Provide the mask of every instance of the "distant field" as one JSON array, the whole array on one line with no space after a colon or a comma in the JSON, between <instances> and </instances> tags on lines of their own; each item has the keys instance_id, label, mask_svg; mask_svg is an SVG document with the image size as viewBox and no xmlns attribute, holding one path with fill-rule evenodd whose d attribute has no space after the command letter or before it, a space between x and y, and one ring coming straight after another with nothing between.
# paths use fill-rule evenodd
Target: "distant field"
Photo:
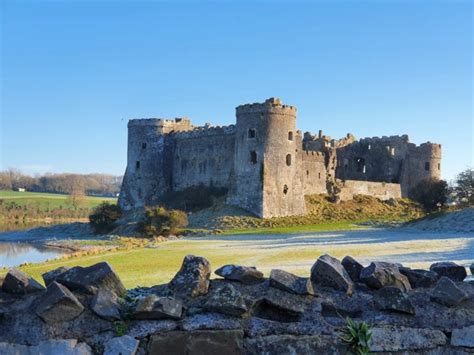
<instances>
[{"instance_id":1,"label":"distant field","mask_svg":"<svg viewBox=\"0 0 474 355\"><path fill-rule=\"evenodd\" d=\"M63 194L28 192L6 191L0 191L0 200L7 202L11 201L21 206L29 205L30 206L39 207L39 211L48 211L54 209L67 209L71 207L71 205L68 200L69 195ZM104 201L114 203L118 200L115 198L86 196L81 207L86 208L93 208L95 207Z\"/></svg>"}]
</instances>

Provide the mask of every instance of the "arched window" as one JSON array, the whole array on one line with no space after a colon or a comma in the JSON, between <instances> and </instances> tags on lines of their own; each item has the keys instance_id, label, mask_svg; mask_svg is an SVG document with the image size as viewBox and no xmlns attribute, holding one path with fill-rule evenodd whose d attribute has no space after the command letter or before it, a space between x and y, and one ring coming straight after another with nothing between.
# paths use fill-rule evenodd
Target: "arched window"
<instances>
[{"instance_id":1,"label":"arched window","mask_svg":"<svg viewBox=\"0 0 474 355\"><path fill-rule=\"evenodd\" d=\"M283 193L286 195L288 192L288 186L285 184L283 188Z\"/></svg>"},{"instance_id":2,"label":"arched window","mask_svg":"<svg viewBox=\"0 0 474 355\"><path fill-rule=\"evenodd\" d=\"M286 162L287 166L291 166L292 160L291 154L287 154L286 158Z\"/></svg>"},{"instance_id":3,"label":"arched window","mask_svg":"<svg viewBox=\"0 0 474 355\"><path fill-rule=\"evenodd\" d=\"M294 132L290 131L288 133L288 140L293 141L293 133Z\"/></svg>"}]
</instances>

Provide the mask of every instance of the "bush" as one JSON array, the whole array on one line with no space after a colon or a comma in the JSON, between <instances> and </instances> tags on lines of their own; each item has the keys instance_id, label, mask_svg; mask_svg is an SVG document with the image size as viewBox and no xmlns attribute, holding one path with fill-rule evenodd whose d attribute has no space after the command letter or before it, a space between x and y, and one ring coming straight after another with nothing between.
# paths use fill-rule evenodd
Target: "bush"
<instances>
[{"instance_id":1,"label":"bush","mask_svg":"<svg viewBox=\"0 0 474 355\"><path fill-rule=\"evenodd\" d=\"M178 210L167 210L163 207L148 207L145 211L145 219L139 223L139 230L145 237L152 237L160 235L167 236L173 234L177 234L179 229L187 226L188 222L186 213Z\"/></svg>"},{"instance_id":2,"label":"bush","mask_svg":"<svg viewBox=\"0 0 474 355\"><path fill-rule=\"evenodd\" d=\"M89 217L89 221L90 225L95 233L97 234L110 232L113 228L116 221L121 218L122 214L122 209L117 205L104 202L96 207L93 212Z\"/></svg>"},{"instance_id":3,"label":"bush","mask_svg":"<svg viewBox=\"0 0 474 355\"><path fill-rule=\"evenodd\" d=\"M461 206L474 206L474 169L470 168L458 174L452 187L451 188L451 196L452 200Z\"/></svg>"},{"instance_id":4,"label":"bush","mask_svg":"<svg viewBox=\"0 0 474 355\"><path fill-rule=\"evenodd\" d=\"M411 194L412 199L421 204L428 211L433 211L442 207L446 203L447 199L448 191L448 187L447 182L443 180L431 179L426 179L422 181L412 189Z\"/></svg>"}]
</instances>

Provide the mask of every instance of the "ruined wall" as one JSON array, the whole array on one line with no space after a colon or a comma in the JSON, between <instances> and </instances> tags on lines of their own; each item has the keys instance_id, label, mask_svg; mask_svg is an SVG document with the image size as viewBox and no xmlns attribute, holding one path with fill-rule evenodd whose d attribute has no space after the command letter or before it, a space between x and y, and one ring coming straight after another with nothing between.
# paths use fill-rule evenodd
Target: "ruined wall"
<instances>
[{"instance_id":1,"label":"ruined wall","mask_svg":"<svg viewBox=\"0 0 474 355\"><path fill-rule=\"evenodd\" d=\"M342 181L338 180L338 185L342 188L339 196L342 201L352 200L355 195L366 195L378 198L382 200L395 199L401 198L401 188L400 184L387 183L383 182L372 182L366 181L348 180Z\"/></svg>"},{"instance_id":2,"label":"ruined wall","mask_svg":"<svg viewBox=\"0 0 474 355\"><path fill-rule=\"evenodd\" d=\"M326 175L327 173L325 163L325 156L323 152L302 150L300 158L302 162L302 170L304 194L306 195L317 194L322 194L327 192L326 187Z\"/></svg>"},{"instance_id":3,"label":"ruined wall","mask_svg":"<svg viewBox=\"0 0 474 355\"><path fill-rule=\"evenodd\" d=\"M234 167L235 141L235 134L236 130L234 125L223 127L204 127L188 132L181 132L173 134L169 138L173 140L172 178L171 185L173 190L182 190L188 187L202 184L209 186L225 187L229 188L231 184L231 174Z\"/></svg>"}]
</instances>

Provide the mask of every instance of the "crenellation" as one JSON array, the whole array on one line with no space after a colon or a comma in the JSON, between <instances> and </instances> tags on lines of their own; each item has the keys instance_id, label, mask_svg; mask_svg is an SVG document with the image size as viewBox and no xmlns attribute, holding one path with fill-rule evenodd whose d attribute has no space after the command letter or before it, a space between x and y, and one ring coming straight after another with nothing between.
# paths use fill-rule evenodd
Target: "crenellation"
<instances>
[{"instance_id":1,"label":"crenellation","mask_svg":"<svg viewBox=\"0 0 474 355\"><path fill-rule=\"evenodd\" d=\"M236 123L224 126L214 126L209 123L195 127L187 117L171 119L155 118L129 120L128 126L128 147L127 166L118 203L125 209L139 208L160 203L163 196L169 191L178 191L194 186L218 186L228 189L227 203L241 207L261 217L273 217L305 214L304 195L334 192L333 186L340 186L340 199L350 199L355 194L367 194L383 199L410 196L411 190L425 179L441 179L441 144L428 142L417 145L409 141L408 135L357 138L350 133L340 139L334 139L320 130L317 135L296 129L296 107L284 104L277 98L271 98L262 103L245 104L236 107Z\"/></svg>"}]
</instances>

